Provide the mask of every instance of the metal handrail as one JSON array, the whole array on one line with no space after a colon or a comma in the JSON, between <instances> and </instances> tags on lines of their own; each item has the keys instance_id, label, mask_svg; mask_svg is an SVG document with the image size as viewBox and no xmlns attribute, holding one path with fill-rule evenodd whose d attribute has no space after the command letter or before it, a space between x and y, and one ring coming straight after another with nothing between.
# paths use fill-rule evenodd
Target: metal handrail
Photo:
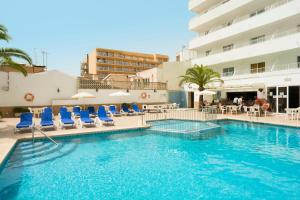
<instances>
[{"instance_id":1,"label":"metal handrail","mask_svg":"<svg viewBox=\"0 0 300 200\"><path fill-rule=\"evenodd\" d=\"M34 143L34 133L36 129L38 131L42 134L52 142L57 145L58 145L58 143L44 132L42 130L35 127L34 128L34 129L32 133L32 138Z\"/></svg>"}]
</instances>

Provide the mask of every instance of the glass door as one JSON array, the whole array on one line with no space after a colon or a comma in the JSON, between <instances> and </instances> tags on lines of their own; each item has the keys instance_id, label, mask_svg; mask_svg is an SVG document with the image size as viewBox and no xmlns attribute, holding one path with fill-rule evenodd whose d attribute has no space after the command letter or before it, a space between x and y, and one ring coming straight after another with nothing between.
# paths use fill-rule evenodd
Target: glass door
<instances>
[{"instance_id":1,"label":"glass door","mask_svg":"<svg viewBox=\"0 0 300 200\"><path fill-rule=\"evenodd\" d=\"M287 87L278 87L278 112L280 113L284 113L286 108L287 108Z\"/></svg>"},{"instance_id":2,"label":"glass door","mask_svg":"<svg viewBox=\"0 0 300 200\"><path fill-rule=\"evenodd\" d=\"M267 100L270 104L271 113L272 112L277 112L277 91L276 87L269 87L267 91L268 91L267 96Z\"/></svg>"}]
</instances>

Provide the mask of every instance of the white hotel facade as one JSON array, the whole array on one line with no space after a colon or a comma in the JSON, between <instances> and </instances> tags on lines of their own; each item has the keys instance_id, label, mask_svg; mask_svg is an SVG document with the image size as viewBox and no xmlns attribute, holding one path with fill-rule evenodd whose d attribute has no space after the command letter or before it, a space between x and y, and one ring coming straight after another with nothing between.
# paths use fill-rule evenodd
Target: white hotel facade
<instances>
[{"instance_id":1,"label":"white hotel facade","mask_svg":"<svg viewBox=\"0 0 300 200\"><path fill-rule=\"evenodd\" d=\"M189 42L189 49L193 51L195 56L191 59L192 64L200 64L207 65L220 73L225 83L218 89L222 92L222 97L231 98L235 96L242 96L249 98L256 96L258 92L271 103L273 112L284 112L285 108L300 107L300 0L189 0L189 10L197 14L189 21L189 29L198 35Z\"/></svg>"}]
</instances>

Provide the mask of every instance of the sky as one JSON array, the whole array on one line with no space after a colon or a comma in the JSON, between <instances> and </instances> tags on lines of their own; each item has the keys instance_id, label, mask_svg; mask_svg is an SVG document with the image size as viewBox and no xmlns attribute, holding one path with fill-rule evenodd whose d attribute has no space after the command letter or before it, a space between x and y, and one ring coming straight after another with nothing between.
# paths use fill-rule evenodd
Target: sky
<instances>
[{"instance_id":1,"label":"sky","mask_svg":"<svg viewBox=\"0 0 300 200\"><path fill-rule=\"evenodd\" d=\"M188 10L188 0L74 0L11 0L1 2L1 7L0 23L7 27L12 39L8 44L4 43L0 44L6 47L17 47L27 52L36 64L42 64L42 51L48 52L47 61L48 70L57 69L75 75L79 75L80 71L80 62L84 59L85 55L95 48L106 48L148 53L157 53L169 55L170 60L175 60L176 52L180 51L183 45L187 45L189 40L195 35L188 30L188 22L192 15Z\"/></svg>"}]
</instances>

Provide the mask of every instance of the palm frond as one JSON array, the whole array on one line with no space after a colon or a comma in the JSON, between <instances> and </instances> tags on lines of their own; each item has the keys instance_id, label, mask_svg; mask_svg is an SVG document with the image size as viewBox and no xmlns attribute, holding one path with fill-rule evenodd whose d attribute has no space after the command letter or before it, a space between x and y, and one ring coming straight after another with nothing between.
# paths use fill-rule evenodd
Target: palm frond
<instances>
[{"instance_id":1,"label":"palm frond","mask_svg":"<svg viewBox=\"0 0 300 200\"><path fill-rule=\"evenodd\" d=\"M0 48L0 58L3 57L14 57L23 59L27 61L30 65L32 64L32 60L30 56L25 52L22 50L15 48Z\"/></svg>"},{"instance_id":2,"label":"palm frond","mask_svg":"<svg viewBox=\"0 0 300 200\"><path fill-rule=\"evenodd\" d=\"M179 84L182 85L183 83L192 84L192 83L198 85L200 89L201 88L204 88L207 84L215 82L222 82L220 74L212 69L202 65L195 65L191 68L187 69L185 75L179 76L180 80Z\"/></svg>"},{"instance_id":3,"label":"palm frond","mask_svg":"<svg viewBox=\"0 0 300 200\"><path fill-rule=\"evenodd\" d=\"M14 69L20 72L25 76L27 76L27 72L25 68L23 67L24 66L15 62L9 57L3 57L0 61L0 67L4 66L7 67Z\"/></svg>"},{"instance_id":4,"label":"palm frond","mask_svg":"<svg viewBox=\"0 0 300 200\"><path fill-rule=\"evenodd\" d=\"M8 34L7 32L8 32L7 28L3 25L0 24L0 40L4 40L8 42L11 38Z\"/></svg>"}]
</instances>

